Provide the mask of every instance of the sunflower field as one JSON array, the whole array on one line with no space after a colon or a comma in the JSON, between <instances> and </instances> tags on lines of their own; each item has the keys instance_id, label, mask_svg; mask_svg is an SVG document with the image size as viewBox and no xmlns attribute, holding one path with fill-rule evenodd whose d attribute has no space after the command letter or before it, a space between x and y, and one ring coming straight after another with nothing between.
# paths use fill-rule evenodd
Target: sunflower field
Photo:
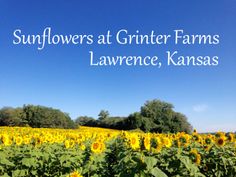
<instances>
[{"instance_id":1,"label":"sunflower field","mask_svg":"<svg viewBox=\"0 0 236 177\"><path fill-rule=\"evenodd\" d=\"M165 134L119 131L107 129L86 127L81 127L75 130L34 128L22 127L0 127L0 176L9 177L33 176L44 177L57 177L61 176L68 177L106 177L167 177L201 177L205 176L218 177L236 177L236 135L233 133L227 133L219 132L215 134L198 134L195 130L191 135L185 133Z\"/></svg>"}]
</instances>

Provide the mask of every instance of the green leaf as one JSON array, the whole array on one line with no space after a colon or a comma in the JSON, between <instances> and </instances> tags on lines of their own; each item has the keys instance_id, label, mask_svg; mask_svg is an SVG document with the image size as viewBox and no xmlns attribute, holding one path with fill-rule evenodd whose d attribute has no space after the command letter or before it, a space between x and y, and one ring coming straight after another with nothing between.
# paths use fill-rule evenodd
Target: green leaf
<instances>
[{"instance_id":1,"label":"green leaf","mask_svg":"<svg viewBox=\"0 0 236 177\"><path fill-rule=\"evenodd\" d=\"M5 174L0 177L10 177L7 173L3 173Z\"/></svg>"},{"instance_id":2,"label":"green leaf","mask_svg":"<svg viewBox=\"0 0 236 177\"><path fill-rule=\"evenodd\" d=\"M5 174L0 177L10 177L7 173L3 173Z\"/></svg>"},{"instance_id":3,"label":"green leaf","mask_svg":"<svg viewBox=\"0 0 236 177\"><path fill-rule=\"evenodd\" d=\"M8 160L9 159L3 158L1 156L0 160L0 164L10 166L14 166L16 165Z\"/></svg>"},{"instance_id":4,"label":"green leaf","mask_svg":"<svg viewBox=\"0 0 236 177\"><path fill-rule=\"evenodd\" d=\"M36 167L36 165L37 167L36 162L34 158L23 158L22 161L22 165L25 165L27 167Z\"/></svg>"},{"instance_id":5,"label":"green leaf","mask_svg":"<svg viewBox=\"0 0 236 177\"><path fill-rule=\"evenodd\" d=\"M153 169L153 168L157 163L157 159L154 157L144 157L144 162L146 163L148 171L152 169Z\"/></svg>"},{"instance_id":6,"label":"green leaf","mask_svg":"<svg viewBox=\"0 0 236 177\"><path fill-rule=\"evenodd\" d=\"M43 159L46 161L50 160L49 159L49 154L48 153L44 153Z\"/></svg>"},{"instance_id":7,"label":"green leaf","mask_svg":"<svg viewBox=\"0 0 236 177\"><path fill-rule=\"evenodd\" d=\"M4 167L2 166L0 166L0 172L3 172L4 171Z\"/></svg>"},{"instance_id":8,"label":"green leaf","mask_svg":"<svg viewBox=\"0 0 236 177\"><path fill-rule=\"evenodd\" d=\"M70 156L68 155L61 155L63 156L59 157L59 160L61 164L62 164L68 160L69 158L70 160Z\"/></svg>"},{"instance_id":9,"label":"green leaf","mask_svg":"<svg viewBox=\"0 0 236 177\"><path fill-rule=\"evenodd\" d=\"M72 162L68 161L62 164L64 168L65 167L71 167L71 163Z\"/></svg>"},{"instance_id":10,"label":"green leaf","mask_svg":"<svg viewBox=\"0 0 236 177\"><path fill-rule=\"evenodd\" d=\"M1 152L0 150L0 157L2 158L6 158L7 156L8 155L4 152Z\"/></svg>"},{"instance_id":11,"label":"green leaf","mask_svg":"<svg viewBox=\"0 0 236 177\"><path fill-rule=\"evenodd\" d=\"M18 169L14 171L13 170L12 175L14 177L19 177L27 175L26 174L26 170L18 170Z\"/></svg>"},{"instance_id":12,"label":"green leaf","mask_svg":"<svg viewBox=\"0 0 236 177\"><path fill-rule=\"evenodd\" d=\"M149 172L154 176L157 177L168 177L163 171L156 167L154 168Z\"/></svg>"},{"instance_id":13,"label":"green leaf","mask_svg":"<svg viewBox=\"0 0 236 177\"><path fill-rule=\"evenodd\" d=\"M141 171L140 174L135 174L135 177L147 177L150 176L143 171Z\"/></svg>"},{"instance_id":14,"label":"green leaf","mask_svg":"<svg viewBox=\"0 0 236 177\"><path fill-rule=\"evenodd\" d=\"M31 174L35 176L37 175L37 171L35 170L33 170L29 172L31 173Z\"/></svg>"},{"instance_id":15,"label":"green leaf","mask_svg":"<svg viewBox=\"0 0 236 177\"><path fill-rule=\"evenodd\" d=\"M98 174L95 174L90 177L99 177Z\"/></svg>"},{"instance_id":16,"label":"green leaf","mask_svg":"<svg viewBox=\"0 0 236 177\"><path fill-rule=\"evenodd\" d=\"M95 165L91 165L90 167L90 171L96 171L97 170L97 166Z\"/></svg>"}]
</instances>

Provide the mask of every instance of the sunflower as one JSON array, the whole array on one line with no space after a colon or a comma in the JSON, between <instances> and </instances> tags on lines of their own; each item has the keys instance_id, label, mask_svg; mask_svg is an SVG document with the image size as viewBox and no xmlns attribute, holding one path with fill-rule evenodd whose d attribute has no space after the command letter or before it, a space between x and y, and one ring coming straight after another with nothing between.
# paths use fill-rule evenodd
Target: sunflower
<instances>
[{"instance_id":1,"label":"sunflower","mask_svg":"<svg viewBox=\"0 0 236 177\"><path fill-rule=\"evenodd\" d=\"M181 134L179 137L179 139L178 139L181 144L181 146L187 147L189 144L190 137L189 136L185 134Z\"/></svg>"},{"instance_id":2,"label":"sunflower","mask_svg":"<svg viewBox=\"0 0 236 177\"><path fill-rule=\"evenodd\" d=\"M51 134L47 134L45 137L46 142L53 143L54 139L52 135Z\"/></svg>"},{"instance_id":3,"label":"sunflower","mask_svg":"<svg viewBox=\"0 0 236 177\"><path fill-rule=\"evenodd\" d=\"M84 177L77 171L72 172L70 175L66 176L68 177Z\"/></svg>"},{"instance_id":4,"label":"sunflower","mask_svg":"<svg viewBox=\"0 0 236 177\"><path fill-rule=\"evenodd\" d=\"M31 138L27 137L24 137L23 140L24 144L30 144L31 142Z\"/></svg>"},{"instance_id":5,"label":"sunflower","mask_svg":"<svg viewBox=\"0 0 236 177\"><path fill-rule=\"evenodd\" d=\"M203 147L205 151L211 151L209 150L213 147L210 145L204 145Z\"/></svg>"},{"instance_id":6,"label":"sunflower","mask_svg":"<svg viewBox=\"0 0 236 177\"><path fill-rule=\"evenodd\" d=\"M234 134L233 133L229 133L227 136L227 138L229 142L233 142L234 140Z\"/></svg>"},{"instance_id":7,"label":"sunflower","mask_svg":"<svg viewBox=\"0 0 236 177\"><path fill-rule=\"evenodd\" d=\"M162 149L163 143L162 145L161 138L160 137L156 137L152 139L152 143L153 151L156 152L160 152Z\"/></svg>"},{"instance_id":8,"label":"sunflower","mask_svg":"<svg viewBox=\"0 0 236 177\"><path fill-rule=\"evenodd\" d=\"M105 149L105 143L104 142L100 142L100 150L102 153Z\"/></svg>"},{"instance_id":9,"label":"sunflower","mask_svg":"<svg viewBox=\"0 0 236 177\"><path fill-rule=\"evenodd\" d=\"M208 171L208 166L206 164L203 168L204 171Z\"/></svg>"},{"instance_id":10,"label":"sunflower","mask_svg":"<svg viewBox=\"0 0 236 177\"><path fill-rule=\"evenodd\" d=\"M91 149L92 151L96 153L98 153L100 150L100 146L99 142L94 142L93 144L92 142Z\"/></svg>"},{"instance_id":11,"label":"sunflower","mask_svg":"<svg viewBox=\"0 0 236 177\"><path fill-rule=\"evenodd\" d=\"M202 144L202 137L200 135L196 134L192 136L192 137L194 141L199 143Z\"/></svg>"},{"instance_id":12,"label":"sunflower","mask_svg":"<svg viewBox=\"0 0 236 177\"><path fill-rule=\"evenodd\" d=\"M196 149L192 149L190 152L190 157L193 161L195 163L198 165L200 165L201 161L201 156Z\"/></svg>"},{"instance_id":13,"label":"sunflower","mask_svg":"<svg viewBox=\"0 0 236 177\"><path fill-rule=\"evenodd\" d=\"M218 138L222 137L226 134L223 132L218 132L214 135Z\"/></svg>"},{"instance_id":14,"label":"sunflower","mask_svg":"<svg viewBox=\"0 0 236 177\"><path fill-rule=\"evenodd\" d=\"M131 147L131 148L135 150L140 148L140 143L138 135L134 134L131 134L129 137L129 143Z\"/></svg>"},{"instance_id":15,"label":"sunflower","mask_svg":"<svg viewBox=\"0 0 236 177\"><path fill-rule=\"evenodd\" d=\"M225 138L224 137L220 137L216 139L216 144L219 146L224 146L225 144Z\"/></svg>"},{"instance_id":16,"label":"sunflower","mask_svg":"<svg viewBox=\"0 0 236 177\"><path fill-rule=\"evenodd\" d=\"M71 148L75 146L75 141L74 140L70 140L69 144L70 142L70 146Z\"/></svg>"},{"instance_id":17,"label":"sunflower","mask_svg":"<svg viewBox=\"0 0 236 177\"><path fill-rule=\"evenodd\" d=\"M66 149L70 148L70 141L69 140L65 140L64 144Z\"/></svg>"},{"instance_id":18,"label":"sunflower","mask_svg":"<svg viewBox=\"0 0 236 177\"><path fill-rule=\"evenodd\" d=\"M149 135L146 135L143 140L144 148L149 151L151 147L150 140L151 142L151 139Z\"/></svg>"},{"instance_id":19,"label":"sunflower","mask_svg":"<svg viewBox=\"0 0 236 177\"><path fill-rule=\"evenodd\" d=\"M177 147L180 148L181 147L181 143L178 139L177 141L176 144L177 142Z\"/></svg>"},{"instance_id":20,"label":"sunflower","mask_svg":"<svg viewBox=\"0 0 236 177\"><path fill-rule=\"evenodd\" d=\"M86 147L82 142L79 147L80 147L80 149L84 151L86 148Z\"/></svg>"},{"instance_id":21,"label":"sunflower","mask_svg":"<svg viewBox=\"0 0 236 177\"><path fill-rule=\"evenodd\" d=\"M22 137L18 136L15 138L15 142L17 146L18 144L18 146L21 145L23 141Z\"/></svg>"},{"instance_id":22,"label":"sunflower","mask_svg":"<svg viewBox=\"0 0 236 177\"><path fill-rule=\"evenodd\" d=\"M42 137L35 137L34 141L34 145L37 146L38 146L44 143L44 138Z\"/></svg>"},{"instance_id":23,"label":"sunflower","mask_svg":"<svg viewBox=\"0 0 236 177\"><path fill-rule=\"evenodd\" d=\"M99 153L103 152L105 148L105 144L103 142L96 140L98 141L93 142L91 146L91 151L95 153Z\"/></svg>"},{"instance_id":24,"label":"sunflower","mask_svg":"<svg viewBox=\"0 0 236 177\"><path fill-rule=\"evenodd\" d=\"M163 145L168 148L172 146L172 141L169 139L171 138L163 137L162 140Z\"/></svg>"},{"instance_id":25,"label":"sunflower","mask_svg":"<svg viewBox=\"0 0 236 177\"><path fill-rule=\"evenodd\" d=\"M213 141L211 137L209 137L209 136L205 138L204 143L208 145L212 144L212 140Z\"/></svg>"},{"instance_id":26,"label":"sunflower","mask_svg":"<svg viewBox=\"0 0 236 177\"><path fill-rule=\"evenodd\" d=\"M13 143L12 142L10 138L7 134L3 134L1 138L2 142L5 146L9 146Z\"/></svg>"}]
</instances>

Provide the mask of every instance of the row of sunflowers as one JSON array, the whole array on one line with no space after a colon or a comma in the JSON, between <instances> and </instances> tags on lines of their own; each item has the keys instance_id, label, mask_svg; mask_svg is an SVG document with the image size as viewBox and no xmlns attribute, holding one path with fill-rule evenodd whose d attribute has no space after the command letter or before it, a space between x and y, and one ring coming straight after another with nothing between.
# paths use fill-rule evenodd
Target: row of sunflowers
<instances>
[{"instance_id":1,"label":"row of sunflowers","mask_svg":"<svg viewBox=\"0 0 236 177\"><path fill-rule=\"evenodd\" d=\"M153 176L157 177L180 176L189 177L194 176L199 177L203 176L232 177L236 176L236 135L233 133L227 133L219 132L215 134L198 134L195 130L191 135L182 132L175 134L164 134L121 131L100 128L82 127L82 126L75 130L34 128L24 127L0 127L0 175L5 177L10 176L16 177L25 176L51 176L77 177L86 176L97 177L102 176L111 177L115 176L120 177L149 177Z\"/></svg>"}]
</instances>

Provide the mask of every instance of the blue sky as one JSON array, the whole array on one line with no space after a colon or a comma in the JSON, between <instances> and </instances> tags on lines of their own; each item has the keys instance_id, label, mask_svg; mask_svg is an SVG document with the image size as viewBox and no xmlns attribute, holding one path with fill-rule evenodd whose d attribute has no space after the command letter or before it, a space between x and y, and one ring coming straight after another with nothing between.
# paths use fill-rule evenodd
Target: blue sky
<instances>
[{"instance_id":1,"label":"blue sky","mask_svg":"<svg viewBox=\"0 0 236 177\"><path fill-rule=\"evenodd\" d=\"M235 47L236 35L235 31L236 23L235 15L236 9L236 1L205 0L191 1L186 0L176 1L167 0L135 1L80 1L73 0L41 1L23 1L0 0L0 107L7 106L17 107L26 104L44 105L60 109L69 113L72 118L82 115L86 115L96 117L101 109L106 109L114 116L126 116L136 111L148 100L159 99L172 103L177 111L184 113L188 118L189 122L201 132L218 130L227 131L236 131L236 96L235 92L236 88L235 75L236 58ZM114 44L107 46L95 45L46 45L42 51L37 50L37 45L13 45L13 33L14 29L20 29L26 34L41 34L45 27L51 27L54 34L91 34L95 35L104 34L108 30L114 33L123 28L133 33L138 30L143 34L147 34L152 30L161 34L172 34L174 29L182 29L189 34L220 34L220 44L215 46L209 45L177 45L169 44L160 46L152 45L129 45L123 46ZM93 67L89 65L89 50L93 50L97 56L104 55L158 55L165 61L165 50L177 50L184 55L219 55L219 65L214 67L165 67L158 69L152 66L144 67L115 66L111 67Z\"/></svg>"}]
</instances>

